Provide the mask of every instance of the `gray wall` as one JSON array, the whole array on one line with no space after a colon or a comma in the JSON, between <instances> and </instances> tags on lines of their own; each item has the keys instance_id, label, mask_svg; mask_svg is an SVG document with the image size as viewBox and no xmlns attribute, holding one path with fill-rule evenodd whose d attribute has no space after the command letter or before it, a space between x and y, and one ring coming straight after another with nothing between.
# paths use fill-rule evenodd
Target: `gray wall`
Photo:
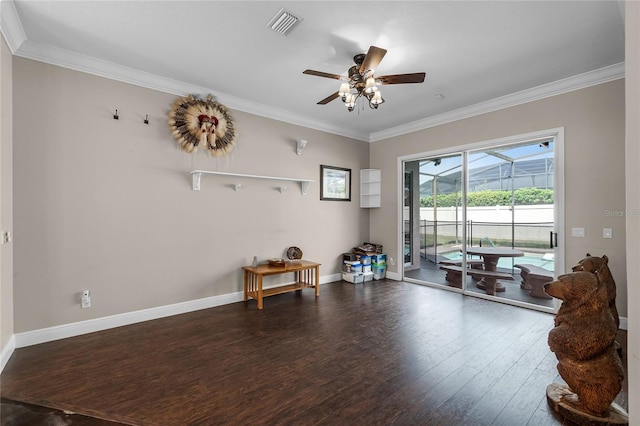
<instances>
[{"instance_id":1,"label":"gray wall","mask_svg":"<svg viewBox=\"0 0 640 426\"><path fill-rule=\"evenodd\" d=\"M565 244L566 268L570 268L589 251L593 255L607 254L611 260L609 264L618 287L617 307L622 316L627 316L627 295L625 233L625 217L605 216L605 210L624 211L625 207L625 130L624 79L607 83L431 128L371 144L371 167L382 169L382 208L371 212L371 238L383 244L389 253L398 253L397 228L398 157L455 147L511 136L560 127L565 129ZM585 227L586 238L571 238L571 227ZM602 239L602 231L604 227L613 229L614 239ZM388 267L391 272L399 273L397 265Z\"/></svg>"},{"instance_id":2,"label":"gray wall","mask_svg":"<svg viewBox=\"0 0 640 426\"><path fill-rule=\"evenodd\" d=\"M359 208L359 170L369 165L369 144L232 110L239 133L236 151L218 160L201 151L197 156L179 151L165 120L176 96L17 57L14 62L15 281L15 333L242 291L241 265L249 265L254 255L261 259L283 256L287 247L294 245L302 248L305 258L322 263L320 271L323 278L340 272L341 253L369 239L369 211ZM319 166L323 164L352 168L352 202L319 201ZM277 182L203 176L201 191L192 191L190 171L195 169L312 179L308 194L302 197L299 183L286 183L288 190L280 194ZM78 296L83 289L91 290L93 308L81 310ZM310 141L301 156L295 154L295 141L298 137ZM241 181L244 188L236 192L231 185ZM121 119L111 118L117 108ZM147 113L151 125L142 124Z\"/></svg>"}]
</instances>

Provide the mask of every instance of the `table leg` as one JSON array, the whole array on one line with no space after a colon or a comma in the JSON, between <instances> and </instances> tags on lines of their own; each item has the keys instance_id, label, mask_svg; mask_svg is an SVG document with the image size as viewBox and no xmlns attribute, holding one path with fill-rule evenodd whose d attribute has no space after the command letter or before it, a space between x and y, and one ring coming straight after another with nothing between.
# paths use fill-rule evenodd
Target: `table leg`
<instances>
[{"instance_id":1,"label":"table leg","mask_svg":"<svg viewBox=\"0 0 640 426\"><path fill-rule=\"evenodd\" d=\"M258 297L257 301L258 307L259 310L263 309L263 291L262 278L262 274L258 274Z\"/></svg>"},{"instance_id":2,"label":"table leg","mask_svg":"<svg viewBox=\"0 0 640 426\"><path fill-rule=\"evenodd\" d=\"M248 288L249 272L245 270L244 273L244 300L245 302L248 301Z\"/></svg>"},{"instance_id":3,"label":"table leg","mask_svg":"<svg viewBox=\"0 0 640 426\"><path fill-rule=\"evenodd\" d=\"M502 283L498 282L496 278L485 277L478 281L475 287L485 290L487 294L494 295L498 292L504 292L506 289ZM495 272L497 269L497 264L500 256L488 255L483 256L485 270L488 271Z\"/></svg>"},{"instance_id":4,"label":"table leg","mask_svg":"<svg viewBox=\"0 0 640 426\"><path fill-rule=\"evenodd\" d=\"M477 282L476 287L485 290L486 294L491 295L495 295L497 291L506 291L503 285L501 289L502 290L498 290L498 283L496 279L488 277L484 277L479 281Z\"/></svg>"},{"instance_id":5,"label":"table leg","mask_svg":"<svg viewBox=\"0 0 640 426\"><path fill-rule=\"evenodd\" d=\"M318 297L319 297L319 268L317 265L314 269L314 273L315 291L315 296Z\"/></svg>"}]
</instances>

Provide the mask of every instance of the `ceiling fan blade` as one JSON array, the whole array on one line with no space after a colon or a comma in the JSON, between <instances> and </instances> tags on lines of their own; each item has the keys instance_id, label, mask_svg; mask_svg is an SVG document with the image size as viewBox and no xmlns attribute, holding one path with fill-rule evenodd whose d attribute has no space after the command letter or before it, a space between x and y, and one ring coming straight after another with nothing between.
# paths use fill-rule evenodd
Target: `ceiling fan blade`
<instances>
[{"instance_id":1,"label":"ceiling fan blade","mask_svg":"<svg viewBox=\"0 0 640 426\"><path fill-rule=\"evenodd\" d=\"M307 69L307 70L303 71L303 74L313 75L316 76L334 79L340 79L343 77L341 76L336 74L332 74L324 72Z\"/></svg>"},{"instance_id":2,"label":"ceiling fan blade","mask_svg":"<svg viewBox=\"0 0 640 426\"><path fill-rule=\"evenodd\" d=\"M337 92L334 93L322 100L316 103L319 105L324 105L330 102L339 97L339 93Z\"/></svg>"},{"instance_id":3,"label":"ceiling fan blade","mask_svg":"<svg viewBox=\"0 0 640 426\"><path fill-rule=\"evenodd\" d=\"M375 70L387 52L387 50L374 46L370 46L370 47L361 65L359 72L362 74L369 70Z\"/></svg>"},{"instance_id":4,"label":"ceiling fan blade","mask_svg":"<svg viewBox=\"0 0 640 426\"><path fill-rule=\"evenodd\" d=\"M422 83L425 79L426 74L423 72L419 73L401 74L381 76L376 78L379 82L384 85L393 84Z\"/></svg>"}]
</instances>

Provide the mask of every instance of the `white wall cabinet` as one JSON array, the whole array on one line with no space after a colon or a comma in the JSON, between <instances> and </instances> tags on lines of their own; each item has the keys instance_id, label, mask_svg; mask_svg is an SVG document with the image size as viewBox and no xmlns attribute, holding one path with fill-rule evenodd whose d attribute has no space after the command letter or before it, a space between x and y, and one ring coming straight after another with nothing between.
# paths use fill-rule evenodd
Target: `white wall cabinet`
<instances>
[{"instance_id":1,"label":"white wall cabinet","mask_svg":"<svg viewBox=\"0 0 640 426\"><path fill-rule=\"evenodd\" d=\"M373 208L380 207L381 203L381 170L377 169L362 169L360 172L360 208Z\"/></svg>"}]
</instances>

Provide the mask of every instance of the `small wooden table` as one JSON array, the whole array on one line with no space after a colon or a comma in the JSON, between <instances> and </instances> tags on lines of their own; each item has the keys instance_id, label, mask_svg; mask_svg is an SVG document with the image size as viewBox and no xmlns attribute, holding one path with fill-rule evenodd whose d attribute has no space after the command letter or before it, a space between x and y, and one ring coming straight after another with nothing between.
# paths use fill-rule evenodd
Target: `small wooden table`
<instances>
[{"instance_id":1,"label":"small wooden table","mask_svg":"<svg viewBox=\"0 0 640 426\"><path fill-rule=\"evenodd\" d=\"M497 270L497 264L500 257L516 257L525 256L523 251L508 248L494 247L467 247L466 254L479 255L483 257L484 265L484 270L494 272ZM496 292L506 291L504 285L498 282L496 278L492 277L486 276L476 284L477 287L485 290L487 294L495 295Z\"/></svg>"},{"instance_id":2,"label":"small wooden table","mask_svg":"<svg viewBox=\"0 0 640 426\"><path fill-rule=\"evenodd\" d=\"M304 288L315 288L315 296L319 297L319 263L303 260L294 260L292 261L287 261L284 266L271 266L268 264L262 264L255 267L251 266L243 266L244 278L244 301L248 301L250 296L257 301L258 309L263 309L263 298L268 296L300 290ZM295 274L295 282L291 284L263 289L263 276L283 274L292 272Z\"/></svg>"}]
</instances>

